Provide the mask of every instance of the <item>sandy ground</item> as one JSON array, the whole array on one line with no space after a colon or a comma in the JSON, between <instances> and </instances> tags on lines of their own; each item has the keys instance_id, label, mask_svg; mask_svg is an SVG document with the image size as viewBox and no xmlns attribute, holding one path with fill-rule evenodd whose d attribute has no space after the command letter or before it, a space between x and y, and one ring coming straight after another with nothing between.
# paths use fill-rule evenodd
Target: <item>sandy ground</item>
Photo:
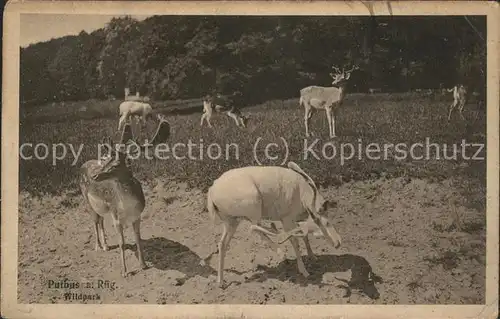
<instances>
[{"instance_id":1,"label":"sandy ground","mask_svg":"<svg viewBox=\"0 0 500 319\"><path fill-rule=\"evenodd\" d=\"M158 179L148 184L143 184L147 201L141 229L145 248L145 259L150 267L126 278L121 277L117 237L109 218L104 222L111 251L94 251L93 225L79 192L35 198L24 192L20 194L19 219L19 246L18 301L22 303L81 303L83 300L65 300L65 293L84 294L97 299L83 301L87 303L197 303L300 304L423 304L484 304L485 288L485 212L465 207L463 196L457 191L453 179L433 184L423 180L401 178L383 179L346 183L340 187L321 190L326 198L337 200L337 207L333 212L337 228L343 240L342 248L336 250L320 238L310 238L311 245L318 258L314 260L303 257L311 276L306 280L298 274L294 255L290 244L285 242L286 260L279 260L276 253L248 231L248 223L242 222L232 241L226 260L225 280L232 283L223 291L216 284L216 254L207 266L200 266L200 259L216 249L222 226L213 224L204 210L205 197L202 192L171 181ZM131 228L125 230L127 244L126 259L130 271L139 268ZM369 266L384 282L372 283L365 277ZM64 279L67 288L56 288ZM81 287L71 289L76 282ZM301 241L302 253L307 254ZM360 285L353 285L355 277Z\"/></svg>"}]
</instances>

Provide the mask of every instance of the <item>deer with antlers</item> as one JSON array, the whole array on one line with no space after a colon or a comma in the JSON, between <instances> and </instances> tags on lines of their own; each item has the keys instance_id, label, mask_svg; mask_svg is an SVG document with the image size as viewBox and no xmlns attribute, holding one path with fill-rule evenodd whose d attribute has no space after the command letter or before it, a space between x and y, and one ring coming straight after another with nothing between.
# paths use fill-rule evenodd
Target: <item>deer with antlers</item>
<instances>
[{"instance_id":1,"label":"deer with antlers","mask_svg":"<svg viewBox=\"0 0 500 319\"><path fill-rule=\"evenodd\" d=\"M125 123L122 133L120 145L124 146L125 150L114 149L110 137L104 139L99 147L104 147L107 152L97 160L90 160L81 165L79 177L79 185L85 201L93 218L96 242L95 250L108 250L104 228L104 217L110 214L119 237L119 246L121 255L122 273L124 277L128 275L125 259L125 252L123 230L127 224L131 224L133 229L139 262L142 269L146 269L141 241L140 229L141 215L145 207L145 199L141 184L134 176L127 165L127 159L131 156L135 157L140 150L166 141L170 134L170 126L163 115L158 114L159 124L155 134L150 144L140 146L134 141L129 122Z\"/></svg>"},{"instance_id":2,"label":"deer with antlers","mask_svg":"<svg viewBox=\"0 0 500 319\"><path fill-rule=\"evenodd\" d=\"M346 71L343 67L341 71L336 65L331 68L335 71L329 75L333 78L332 87L310 86L300 90L300 97L299 104L305 108L305 113L304 117L306 136L310 137L309 126L310 120L314 111L317 109L325 109L329 127L329 132L330 138L336 138L334 113L337 107L341 105L345 95L345 86L353 71L360 68L355 64L352 68Z\"/></svg>"}]
</instances>

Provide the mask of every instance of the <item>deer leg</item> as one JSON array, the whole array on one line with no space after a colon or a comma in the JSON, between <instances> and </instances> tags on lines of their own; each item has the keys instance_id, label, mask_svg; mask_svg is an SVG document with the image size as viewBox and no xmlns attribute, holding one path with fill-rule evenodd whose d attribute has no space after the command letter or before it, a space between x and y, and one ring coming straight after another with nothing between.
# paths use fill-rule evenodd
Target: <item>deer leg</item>
<instances>
[{"instance_id":1,"label":"deer leg","mask_svg":"<svg viewBox=\"0 0 500 319\"><path fill-rule=\"evenodd\" d=\"M463 115L463 110L465 103L465 101L461 101L458 109L459 111L459 113L462 119L465 120L465 117Z\"/></svg>"},{"instance_id":2,"label":"deer leg","mask_svg":"<svg viewBox=\"0 0 500 319\"><path fill-rule=\"evenodd\" d=\"M217 282L219 287L223 288L224 283L223 278L224 263L225 255L229 247L230 240L232 239L239 223L238 219L232 218L227 219L229 220L224 221L224 229L218 246L219 254L219 265Z\"/></svg>"},{"instance_id":3,"label":"deer leg","mask_svg":"<svg viewBox=\"0 0 500 319\"><path fill-rule=\"evenodd\" d=\"M303 239L307 252L308 256L311 258L315 258L316 256L314 254L310 245L309 239L308 239L307 235L303 237Z\"/></svg>"},{"instance_id":4,"label":"deer leg","mask_svg":"<svg viewBox=\"0 0 500 319\"><path fill-rule=\"evenodd\" d=\"M327 107L325 110L328 124L329 132L330 139L332 136L331 119L331 113Z\"/></svg>"},{"instance_id":5,"label":"deer leg","mask_svg":"<svg viewBox=\"0 0 500 319\"><path fill-rule=\"evenodd\" d=\"M123 126L128 116L128 114L126 113L122 115L119 120L118 127L118 131L122 131Z\"/></svg>"},{"instance_id":6,"label":"deer leg","mask_svg":"<svg viewBox=\"0 0 500 319\"><path fill-rule=\"evenodd\" d=\"M143 250L141 241L140 226L140 219L139 219L132 223L134 235L134 239L135 239L139 262L142 269L146 269L147 268L143 255L144 257Z\"/></svg>"},{"instance_id":7,"label":"deer leg","mask_svg":"<svg viewBox=\"0 0 500 319\"><path fill-rule=\"evenodd\" d=\"M265 232L264 234L265 229L258 223L256 224L251 225L250 229L252 233L254 233L258 234L261 239L265 242L269 244L273 249L277 249L278 247L278 245L269 238Z\"/></svg>"},{"instance_id":8,"label":"deer leg","mask_svg":"<svg viewBox=\"0 0 500 319\"><path fill-rule=\"evenodd\" d=\"M105 232L104 227L104 218L101 216L99 216L99 227L100 231L102 248L104 251L108 251L108 247L107 245Z\"/></svg>"},{"instance_id":9,"label":"deer leg","mask_svg":"<svg viewBox=\"0 0 500 319\"><path fill-rule=\"evenodd\" d=\"M200 127L203 126L204 120L205 122L206 114L207 113L203 113L201 117Z\"/></svg>"},{"instance_id":10,"label":"deer leg","mask_svg":"<svg viewBox=\"0 0 500 319\"><path fill-rule=\"evenodd\" d=\"M282 248L278 246L277 251L278 256L279 260L283 260L285 257L285 253ZM278 232L277 228L274 222L272 222L271 224L271 228L275 233L279 233Z\"/></svg>"},{"instance_id":11,"label":"deer leg","mask_svg":"<svg viewBox=\"0 0 500 319\"><path fill-rule=\"evenodd\" d=\"M212 128L212 125L210 121L212 114L212 113L207 111L207 112L204 113L202 117L202 122L201 122L202 124L204 120L205 120L210 128Z\"/></svg>"},{"instance_id":12,"label":"deer leg","mask_svg":"<svg viewBox=\"0 0 500 319\"><path fill-rule=\"evenodd\" d=\"M448 117L448 121L450 120L451 116L451 114L453 110L456 106L457 105L457 101L454 101L450 106Z\"/></svg>"},{"instance_id":13,"label":"deer leg","mask_svg":"<svg viewBox=\"0 0 500 319\"><path fill-rule=\"evenodd\" d=\"M299 273L303 275L303 276L308 278L309 274L306 269L301 256L299 248L299 244L297 238L295 237L290 237L290 242L292 246L296 256L297 261L297 265ZM292 230L297 227L297 226L293 220L285 219L283 219L282 222L284 231L287 232Z\"/></svg>"},{"instance_id":14,"label":"deer leg","mask_svg":"<svg viewBox=\"0 0 500 319\"><path fill-rule=\"evenodd\" d=\"M336 137L335 126L335 115L333 109L331 112L331 120L332 134L333 134L332 138L335 138Z\"/></svg>"},{"instance_id":15,"label":"deer leg","mask_svg":"<svg viewBox=\"0 0 500 319\"><path fill-rule=\"evenodd\" d=\"M213 127L210 120L211 119L211 115L210 113L207 117L207 122L209 127L212 128L213 128Z\"/></svg>"},{"instance_id":16,"label":"deer leg","mask_svg":"<svg viewBox=\"0 0 500 319\"><path fill-rule=\"evenodd\" d=\"M203 113L201 120L200 126L202 126L204 122L207 122L207 124L209 127L213 127L212 126L210 122L211 113L207 112Z\"/></svg>"},{"instance_id":17,"label":"deer leg","mask_svg":"<svg viewBox=\"0 0 500 319\"><path fill-rule=\"evenodd\" d=\"M240 123L239 123L237 115L230 111L229 110L226 114L235 121L237 126L239 127L240 125Z\"/></svg>"},{"instance_id":18,"label":"deer leg","mask_svg":"<svg viewBox=\"0 0 500 319\"><path fill-rule=\"evenodd\" d=\"M135 120L136 128L138 132L141 132L142 128L141 121L142 121L141 116L135 116Z\"/></svg>"},{"instance_id":19,"label":"deer leg","mask_svg":"<svg viewBox=\"0 0 500 319\"><path fill-rule=\"evenodd\" d=\"M124 243L123 226L114 214L112 215L113 219L114 226L119 237L119 243L120 255L122 266L122 276L125 277L127 276L127 269L125 261L125 250Z\"/></svg>"},{"instance_id":20,"label":"deer leg","mask_svg":"<svg viewBox=\"0 0 500 319\"><path fill-rule=\"evenodd\" d=\"M306 137L310 137L309 126L310 120L312 116L312 109L306 107L304 118L305 125Z\"/></svg>"},{"instance_id":21,"label":"deer leg","mask_svg":"<svg viewBox=\"0 0 500 319\"><path fill-rule=\"evenodd\" d=\"M130 115L130 125L133 136L138 136L139 131L138 130L137 128L136 117L132 115L131 117Z\"/></svg>"},{"instance_id":22,"label":"deer leg","mask_svg":"<svg viewBox=\"0 0 500 319\"><path fill-rule=\"evenodd\" d=\"M246 124L247 118L245 116L241 115L239 118L239 120L241 124L242 127L246 128Z\"/></svg>"},{"instance_id":23,"label":"deer leg","mask_svg":"<svg viewBox=\"0 0 500 319\"><path fill-rule=\"evenodd\" d=\"M95 237L95 251L99 251L102 247L99 238L99 221L100 217L97 213L93 212L94 229Z\"/></svg>"},{"instance_id":24,"label":"deer leg","mask_svg":"<svg viewBox=\"0 0 500 319\"><path fill-rule=\"evenodd\" d=\"M334 125L332 113L332 109L327 107L326 110L326 114L328 122L329 130L330 139L335 137Z\"/></svg>"},{"instance_id":25,"label":"deer leg","mask_svg":"<svg viewBox=\"0 0 500 319\"><path fill-rule=\"evenodd\" d=\"M264 242L268 243L273 250L275 250L280 259L280 260L284 258L284 254L282 248L281 250L280 246L270 239L266 233L268 232L268 231L258 224L255 224L250 227L251 231L252 232L257 233ZM278 235L277 233L276 231L276 235Z\"/></svg>"},{"instance_id":26,"label":"deer leg","mask_svg":"<svg viewBox=\"0 0 500 319\"><path fill-rule=\"evenodd\" d=\"M235 120L237 124L238 127L242 127L245 126L241 123L243 122L241 115L235 115Z\"/></svg>"}]
</instances>

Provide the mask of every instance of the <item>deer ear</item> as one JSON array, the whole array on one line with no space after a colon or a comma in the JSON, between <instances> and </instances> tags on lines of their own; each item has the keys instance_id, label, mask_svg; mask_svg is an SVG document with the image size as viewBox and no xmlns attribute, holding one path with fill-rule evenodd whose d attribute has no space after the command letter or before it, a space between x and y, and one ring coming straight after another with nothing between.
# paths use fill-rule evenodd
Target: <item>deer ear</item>
<instances>
[{"instance_id":1,"label":"deer ear","mask_svg":"<svg viewBox=\"0 0 500 319\"><path fill-rule=\"evenodd\" d=\"M350 72L345 75L345 80L348 80L350 78L351 74Z\"/></svg>"}]
</instances>

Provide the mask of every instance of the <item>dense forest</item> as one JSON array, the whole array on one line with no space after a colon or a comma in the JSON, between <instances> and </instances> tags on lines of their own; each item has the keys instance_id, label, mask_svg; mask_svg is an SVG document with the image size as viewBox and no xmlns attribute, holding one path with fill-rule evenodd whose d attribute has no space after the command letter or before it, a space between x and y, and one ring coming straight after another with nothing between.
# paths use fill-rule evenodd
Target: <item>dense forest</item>
<instances>
[{"instance_id":1,"label":"dense forest","mask_svg":"<svg viewBox=\"0 0 500 319\"><path fill-rule=\"evenodd\" d=\"M195 98L214 91L229 94L239 91L243 105L260 100L296 97L300 88L309 85L329 85L332 65L345 66L356 64L360 67L351 77L349 91L365 92L370 88L379 88L386 92L400 92L420 88L450 87L459 81L475 89L484 89L486 68L486 18L477 16L318 16L312 17L284 16L154 16L142 21L136 21L130 17L114 18L103 28L89 34L83 31L79 35L62 37L20 48L21 71L20 98L22 105L35 105L55 101L95 99L122 98L124 87L157 100Z\"/></svg>"}]
</instances>

